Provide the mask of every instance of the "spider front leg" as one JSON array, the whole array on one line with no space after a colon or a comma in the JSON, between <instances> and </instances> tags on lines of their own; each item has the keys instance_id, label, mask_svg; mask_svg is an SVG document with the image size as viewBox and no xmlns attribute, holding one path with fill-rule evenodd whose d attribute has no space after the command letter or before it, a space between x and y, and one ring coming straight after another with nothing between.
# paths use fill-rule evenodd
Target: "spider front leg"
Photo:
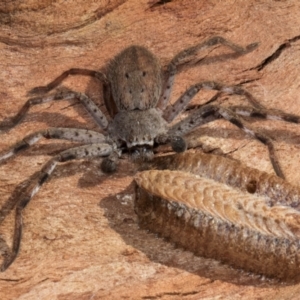
<instances>
[{"instance_id":1,"label":"spider front leg","mask_svg":"<svg viewBox=\"0 0 300 300\"><path fill-rule=\"evenodd\" d=\"M285 177L278 161L273 143L271 139L267 136L256 132L247 125L239 118L237 114L230 110L225 108L212 105L205 105L193 111L189 116L175 124L169 129L168 134L176 136L177 135L181 136L191 131L192 129L220 118L221 117L228 121L242 130L246 133L257 139L261 142L268 147L269 155L273 168L277 176L284 179Z\"/></svg>"},{"instance_id":2,"label":"spider front leg","mask_svg":"<svg viewBox=\"0 0 300 300\"><path fill-rule=\"evenodd\" d=\"M159 101L158 108L163 110L167 107L175 78L178 66L183 63L182 61L186 58L194 55L198 52L206 48L219 44L223 45L229 48L239 55L243 55L248 53L254 50L258 47L258 43L254 43L250 44L245 47L242 47L227 40L221 37L217 36L211 38L204 42L198 44L189 48L185 49L177 54L171 61L167 67L167 77L166 81L164 85L164 91ZM249 96L249 100L253 105L257 107L261 107L261 106L252 95L246 95L247 97Z\"/></svg>"},{"instance_id":3,"label":"spider front leg","mask_svg":"<svg viewBox=\"0 0 300 300\"><path fill-rule=\"evenodd\" d=\"M62 81L68 77L70 75L79 75L88 76L96 78L101 81L101 82L106 83L108 82L106 77L102 72L86 69L77 68L73 68L64 72L59 76L51 82L45 86L42 86L36 87L29 91L28 94L43 94L48 92L55 88L62 83Z\"/></svg>"},{"instance_id":4,"label":"spider front leg","mask_svg":"<svg viewBox=\"0 0 300 300\"><path fill-rule=\"evenodd\" d=\"M103 157L108 156L113 153L114 148L110 145L102 143L86 145L66 150L54 157L46 163L39 173L37 177L35 185L23 194L21 198L17 202L16 207L15 226L14 230L13 243L11 252L4 260L0 268L2 272L6 270L13 262L19 252L22 234L22 212L23 210L32 198L39 190L46 181L50 177L58 163L66 162L71 160L89 158Z\"/></svg>"},{"instance_id":5,"label":"spider front leg","mask_svg":"<svg viewBox=\"0 0 300 300\"><path fill-rule=\"evenodd\" d=\"M113 142L102 134L95 131L83 129L69 128L47 128L49 129L42 130L28 135L8 149L9 150L3 151L0 155L0 163L5 162L9 158L27 149L36 143L43 137L47 139L61 139L76 142L88 144L99 143L105 143L110 144Z\"/></svg>"},{"instance_id":6,"label":"spider front leg","mask_svg":"<svg viewBox=\"0 0 300 300\"><path fill-rule=\"evenodd\" d=\"M74 92L67 89L63 89L50 95L32 98L27 101L16 115L8 120L5 120L0 123L0 131L8 131L15 126L21 122L30 108L35 105L46 103L53 101L64 100L71 100L76 99L83 105L93 118L100 127L104 129L108 126L108 120L102 112L92 100L86 95L82 93Z\"/></svg>"},{"instance_id":7,"label":"spider front leg","mask_svg":"<svg viewBox=\"0 0 300 300\"><path fill-rule=\"evenodd\" d=\"M279 110L271 109L259 109L250 107L242 106L230 106L230 110L243 117L248 117L273 120L278 120L299 124L300 122L300 116L283 112Z\"/></svg>"},{"instance_id":8,"label":"spider front leg","mask_svg":"<svg viewBox=\"0 0 300 300\"><path fill-rule=\"evenodd\" d=\"M263 106L259 104L251 94L247 91L241 87L237 86L229 86L219 83L212 81L206 81L200 82L195 84L185 91L178 99L173 105L169 105L165 110L163 114L163 118L168 122L173 121L180 113L184 111L189 103L192 99L201 89L208 90L214 90L231 94L244 95L254 106L259 108L263 108Z\"/></svg>"}]
</instances>

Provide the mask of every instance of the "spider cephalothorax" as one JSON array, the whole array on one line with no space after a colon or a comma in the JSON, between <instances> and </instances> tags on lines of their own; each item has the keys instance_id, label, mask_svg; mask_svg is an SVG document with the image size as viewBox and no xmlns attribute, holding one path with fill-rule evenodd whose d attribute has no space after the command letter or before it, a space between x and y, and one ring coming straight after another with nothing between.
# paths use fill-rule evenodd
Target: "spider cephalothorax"
<instances>
[{"instance_id":1,"label":"spider cephalothorax","mask_svg":"<svg viewBox=\"0 0 300 300\"><path fill-rule=\"evenodd\" d=\"M284 177L276 160L271 140L267 137L254 131L244 124L238 115L254 116L264 118L268 116L280 118L286 121L299 122L299 117L276 111L266 111L249 92L238 86L228 86L212 81L199 82L191 86L172 104L168 103L170 96L177 68L185 58L192 56L202 49L218 44L228 47L238 54L243 55L255 49L257 44L251 44L244 48L237 45L220 37L214 37L206 41L177 53L168 65L164 74L157 58L146 48L139 46L131 46L125 49L110 62L106 73L84 69L71 69L63 73L48 85L32 89L29 94L45 94L55 88L69 75L82 75L94 77L102 82L104 94L104 102L110 116L106 116L87 95L69 90L63 89L57 90L52 94L39 96L28 100L15 117L4 121L0 125L0 129L7 130L18 124L32 105L58 100L77 99L87 110L105 134L97 131L73 128L51 128L34 132L0 154L0 162L4 161L34 144L43 137L49 139L62 139L85 144L80 146L66 150L51 158L38 173L36 183L29 188L16 202L16 221L12 252L8 254L3 263L1 269L5 270L16 258L20 245L22 226L22 210L53 172L58 163L76 159L103 157L102 170L108 173L116 170L119 157L125 152L130 153L134 160L150 160L153 156L153 149L160 144L170 143L174 152L183 152L186 148L186 143L183 137L187 133L199 126L219 118L224 118L259 140L268 146L272 163L277 174ZM208 104L196 108L185 117L173 124L173 120L183 112L191 100L201 89L209 89L232 94L244 95L255 108L235 107L228 109L216 105Z\"/></svg>"}]
</instances>

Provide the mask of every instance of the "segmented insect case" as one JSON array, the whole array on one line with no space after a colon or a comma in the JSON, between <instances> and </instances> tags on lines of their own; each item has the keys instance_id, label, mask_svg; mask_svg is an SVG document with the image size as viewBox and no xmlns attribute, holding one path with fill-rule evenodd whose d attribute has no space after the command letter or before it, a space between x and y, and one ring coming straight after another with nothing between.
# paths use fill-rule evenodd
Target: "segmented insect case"
<instances>
[{"instance_id":1,"label":"segmented insect case","mask_svg":"<svg viewBox=\"0 0 300 300\"><path fill-rule=\"evenodd\" d=\"M198 153L194 154L184 153L184 154L165 156L156 159L151 168L157 169L140 172L135 179L137 183L135 205L135 210L138 216L140 226L171 240L178 245L198 255L219 260L234 267L239 268L256 273L287 280L299 280L300 276L300 214L299 210L300 189L277 177L243 165L236 161L222 157Z\"/></svg>"}]
</instances>

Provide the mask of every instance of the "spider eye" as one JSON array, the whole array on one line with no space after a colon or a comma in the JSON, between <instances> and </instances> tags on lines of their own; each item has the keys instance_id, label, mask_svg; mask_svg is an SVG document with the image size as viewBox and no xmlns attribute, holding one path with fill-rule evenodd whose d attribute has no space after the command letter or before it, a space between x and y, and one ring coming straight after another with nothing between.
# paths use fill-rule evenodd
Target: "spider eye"
<instances>
[{"instance_id":1,"label":"spider eye","mask_svg":"<svg viewBox=\"0 0 300 300\"><path fill-rule=\"evenodd\" d=\"M125 73L125 77L128 78L129 78L129 74L127 73Z\"/></svg>"},{"instance_id":2,"label":"spider eye","mask_svg":"<svg viewBox=\"0 0 300 300\"><path fill-rule=\"evenodd\" d=\"M146 72L144 70L142 74L143 76L144 78L146 76Z\"/></svg>"}]
</instances>

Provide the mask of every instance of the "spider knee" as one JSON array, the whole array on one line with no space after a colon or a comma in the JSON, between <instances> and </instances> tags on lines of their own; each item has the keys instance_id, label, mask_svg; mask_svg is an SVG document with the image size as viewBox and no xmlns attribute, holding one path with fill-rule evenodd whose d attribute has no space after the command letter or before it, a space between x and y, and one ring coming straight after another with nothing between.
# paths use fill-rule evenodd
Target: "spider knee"
<instances>
[{"instance_id":1,"label":"spider knee","mask_svg":"<svg viewBox=\"0 0 300 300\"><path fill-rule=\"evenodd\" d=\"M101 169L104 173L109 174L114 173L117 169L118 163L118 159L117 155L110 155L110 156L103 159L101 163Z\"/></svg>"},{"instance_id":2,"label":"spider knee","mask_svg":"<svg viewBox=\"0 0 300 300\"><path fill-rule=\"evenodd\" d=\"M171 139L171 146L173 150L174 151L178 153L183 152L187 149L187 145L185 140L181 137L180 136L176 136Z\"/></svg>"}]
</instances>

